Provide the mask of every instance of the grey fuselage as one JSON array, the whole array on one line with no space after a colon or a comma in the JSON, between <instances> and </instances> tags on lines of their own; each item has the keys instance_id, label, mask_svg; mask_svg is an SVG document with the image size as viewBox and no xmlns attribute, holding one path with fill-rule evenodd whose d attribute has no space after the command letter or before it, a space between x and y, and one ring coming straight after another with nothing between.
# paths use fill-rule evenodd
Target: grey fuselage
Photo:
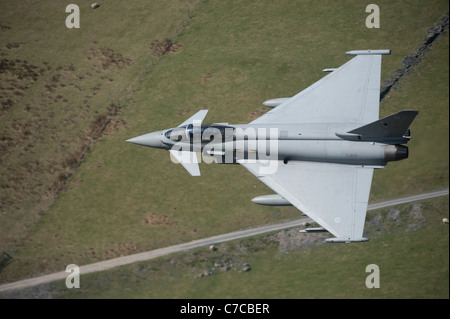
<instances>
[{"instance_id":1,"label":"grey fuselage","mask_svg":"<svg viewBox=\"0 0 450 319\"><path fill-rule=\"evenodd\" d=\"M282 161L286 164L290 161L306 161L380 167L384 167L390 161L397 161L408 157L408 148L400 143L350 140L340 137L336 134L344 133L362 124L355 124L313 123L311 124L272 124L268 125L248 124L231 125L227 124L203 124L199 125L191 124L167 130L152 133L160 136L161 144L155 143L149 146L178 151L202 152L203 159L214 158L216 163L227 164L232 164L241 159L270 160ZM403 142L407 142L406 137Z\"/></svg>"}]
</instances>

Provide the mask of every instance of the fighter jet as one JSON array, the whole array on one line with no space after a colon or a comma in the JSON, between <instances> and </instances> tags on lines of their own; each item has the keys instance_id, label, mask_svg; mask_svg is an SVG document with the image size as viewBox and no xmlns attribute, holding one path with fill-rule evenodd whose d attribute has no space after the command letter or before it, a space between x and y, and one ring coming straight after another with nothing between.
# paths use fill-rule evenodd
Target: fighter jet
<instances>
[{"instance_id":1,"label":"fighter jet","mask_svg":"<svg viewBox=\"0 0 450 319\"><path fill-rule=\"evenodd\" d=\"M409 127L419 112L412 110L404 110L379 120L381 57L390 54L390 50L357 50L345 53L354 57L340 67L323 70L330 73L293 97L271 99L262 103L272 109L249 124L232 125L227 123L202 124L208 110L201 110L177 127L159 131L132 138L128 142L151 147L169 150L173 161L181 163L192 176L200 176L199 162L216 162L222 164L241 164L276 193L257 197L252 200L256 204L277 206L292 205L315 221L324 229L336 237L325 240L329 242L358 242L367 241L363 234L368 202L374 169L384 168L389 161L398 161L408 158L408 149L405 145L411 138Z\"/></svg>"}]
</instances>

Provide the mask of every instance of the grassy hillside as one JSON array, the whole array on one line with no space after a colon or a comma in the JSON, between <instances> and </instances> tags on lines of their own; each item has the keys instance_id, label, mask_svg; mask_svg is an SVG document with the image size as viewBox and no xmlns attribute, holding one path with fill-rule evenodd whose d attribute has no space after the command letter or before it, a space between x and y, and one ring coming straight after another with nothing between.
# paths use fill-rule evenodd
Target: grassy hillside
<instances>
[{"instance_id":1,"label":"grassy hillside","mask_svg":"<svg viewBox=\"0 0 450 319\"><path fill-rule=\"evenodd\" d=\"M383 58L382 79L386 79L421 42L428 28L438 21L448 7L445 1L378 2L381 12L381 29L367 29L364 23L366 2L356 1L337 2L333 1L263 1L207 1L176 41L183 47L162 58L156 68L137 86L117 118L123 125L100 139L70 179L68 185L19 246L7 251L13 258L0 274L1 282L38 273L63 269L68 263L83 264L253 226L300 216L294 208L270 208L253 205L250 201L251 197L272 192L240 166L201 165L202 178L193 178L181 167L170 162L167 152L143 148L123 143L126 139L148 132L178 125L202 107L209 109L208 122L244 123L267 110L260 103L269 98L293 95L323 76L322 68L340 66L350 58L343 53L351 49L390 48L393 54ZM448 37L424 59L419 72L413 74L416 80L406 81L381 104L382 116L408 107L422 111L412 127L414 139L410 143L411 158L376 172L373 186L372 201L444 187L448 184L448 128ZM101 37L109 40L112 48L126 59L145 48L114 48L116 35L129 29L136 31L120 37L128 44L142 45L137 35L143 23L149 23L145 15L136 9L132 19L121 19L122 27ZM429 128L430 124L442 134L447 133L439 142ZM108 15L119 15L123 7L111 7ZM112 84L117 78L111 74Z\"/></svg>"},{"instance_id":2,"label":"grassy hillside","mask_svg":"<svg viewBox=\"0 0 450 319\"><path fill-rule=\"evenodd\" d=\"M0 1L0 155L0 250L14 256L16 247L53 202L54 196L60 192L68 178L95 141L101 134L107 121L116 112L119 101L124 101L124 90L131 85L135 85L152 60L157 60L151 49L151 43L175 36L189 20L189 13L195 9L200 1L173 1L164 5L159 1L148 1L130 6L120 1L109 1L96 10L92 10L89 2L80 3L81 29L68 29L65 24L67 3L50 1ZM124 122L118 119L111 126L110 131L125 126Z\"/></svg>"}]
</instances>

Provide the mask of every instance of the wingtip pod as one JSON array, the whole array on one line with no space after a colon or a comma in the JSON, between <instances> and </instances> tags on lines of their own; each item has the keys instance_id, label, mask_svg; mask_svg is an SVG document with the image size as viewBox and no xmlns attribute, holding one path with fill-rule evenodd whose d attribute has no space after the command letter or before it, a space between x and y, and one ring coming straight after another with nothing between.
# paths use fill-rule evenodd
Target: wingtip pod
<instances>
[{"instance_id":1,"label":"wingtip pod","mask_svg":"<svg viewBox=\"0 0 450 319\"><path fill-rule=\"evenodd\" d=\"M346 54L349 55L388 55L392 52L391 51L390 49L386 49L384 50L357 50L347 51Z\"/></svg>"}]
</instances>

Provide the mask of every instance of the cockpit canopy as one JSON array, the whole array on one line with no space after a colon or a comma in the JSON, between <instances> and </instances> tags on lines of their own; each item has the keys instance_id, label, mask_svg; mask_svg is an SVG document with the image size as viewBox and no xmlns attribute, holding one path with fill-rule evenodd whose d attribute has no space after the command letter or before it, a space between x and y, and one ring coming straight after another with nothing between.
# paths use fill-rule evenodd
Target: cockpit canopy
<instances>
[{"instance_id":1,"label":"cockpit canopy","mask_svg":"<svg viewBox=\"0 0 450 319\"><path fill-rule=\"evenodd\" d=\"M174 142L178 142L184 139L186 139L186 128L184 127L178 127L173 129L172 129L165 132L164 136L170 140Z\"/></svg>"},{"instance_id":2,"label":"cockpit canopy","mask_svg":"<svg viewBox=\"0 0 450 319\"><path fill-rule=\"evenodd\" d=\"M234 127L218 124L205 124L197 125L189 124L187 125L181 126L168 131L164 134L166 138L170 139L171 141L176 142L184 141L192 143L194 138L198 139L202 142L220 141L224 141L227 139L231 139L234 135L235 128Z\"/></svg>"}]
</instances>

